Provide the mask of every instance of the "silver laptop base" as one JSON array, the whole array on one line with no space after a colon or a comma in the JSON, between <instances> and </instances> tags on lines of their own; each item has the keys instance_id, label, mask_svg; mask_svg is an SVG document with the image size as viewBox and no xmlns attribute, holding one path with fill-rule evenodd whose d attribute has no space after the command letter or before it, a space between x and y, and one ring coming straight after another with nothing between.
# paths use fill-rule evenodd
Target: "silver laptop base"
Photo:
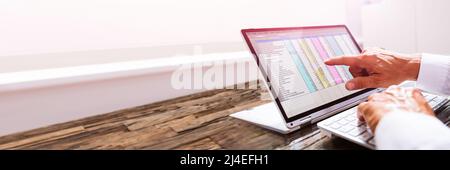
<instances>
[{"instance_id":1,"label":"silver laptop base","mask_svg":"<svg viewBox=\"0 0 450 170\"><path fill-rule=\"evenodd\" d=\"M285 123L274 102L273 102L266 104L253 108L232 114L229 116L251 123L273 131L283 134L287 134L295 131L301 128L299 127L291 129L287 128L286 123Z\"/></svg>"}]
</instances>

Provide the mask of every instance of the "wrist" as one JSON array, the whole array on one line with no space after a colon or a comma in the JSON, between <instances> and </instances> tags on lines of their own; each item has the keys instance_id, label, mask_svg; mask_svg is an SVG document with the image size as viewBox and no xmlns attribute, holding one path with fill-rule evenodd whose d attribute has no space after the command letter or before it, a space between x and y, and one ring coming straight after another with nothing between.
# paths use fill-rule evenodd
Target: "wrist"
<instances>
[{"instance_id":1,"label":"wrist","mask_svg":"<svg viewBox=\"0 0 450 170\"><path fill-rule=\"evenodd\" d=\"M382 110L377 114L374 117L371 122L368 122L369 127L372 131L374 134L379 124L382 120L384 118L390 114L394 112L398 112L400 110L393 110L385 109L387 110Z\"/></svg>"},{"instance_id":2,"label":"wrist","mask_svg":"<svg viewBox=\"0 0 450 170\"><path fill-rule=\"evenodd\" d=\"M407 80L409 80L416 81L418 78L420 68L421 60L421 55L412 55L406 65L405 75L406 73L407 75Z\"/></svg>"}]
</instances>

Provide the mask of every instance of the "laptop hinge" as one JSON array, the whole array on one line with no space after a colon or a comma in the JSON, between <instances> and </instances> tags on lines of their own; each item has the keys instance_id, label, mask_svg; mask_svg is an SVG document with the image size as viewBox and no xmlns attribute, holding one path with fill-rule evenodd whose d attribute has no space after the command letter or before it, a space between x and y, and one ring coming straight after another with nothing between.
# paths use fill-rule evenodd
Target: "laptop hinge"
<instances>
[{"instance_id":1,"label":"laptop hinge","mask_svg":"<svg viewBox=\"0 0 450 170\"><path fill-rule=\"evenodd\" d=\"M299 126L302 127L306 125L307 125L311 124L312 120L312 117L310 116L308 116L299 120L300 121Z\"/></svg>"},{"instance_id":2,"label":"laptop hinge","mask_svg":"<svg viewBox=\"0 0 450 170\"><path fill-rule=\"evenodd\" d=\"M358 105L358 104L362 102L363 101L356 101L358 102L354 102L343 107L338 109L333 110L323 115L316 118L317 120L321 120L325 118L329 117L344 111L347 110L348 110Z\"/></svg>"},{"instance_id":3,"label":"laptop hinge","mask_svg":"<svg viewBox=\"0 0 450 170\"><path fill-rule=\"evenodd\" d=\"M351 103L338 109L333 110L329 112L313 119L311 123L314 123L327 118L341 112L352 108L356 106L360 103L366 100L366 98L363 98L359 100Z\"/></svg>"}]
</instances>

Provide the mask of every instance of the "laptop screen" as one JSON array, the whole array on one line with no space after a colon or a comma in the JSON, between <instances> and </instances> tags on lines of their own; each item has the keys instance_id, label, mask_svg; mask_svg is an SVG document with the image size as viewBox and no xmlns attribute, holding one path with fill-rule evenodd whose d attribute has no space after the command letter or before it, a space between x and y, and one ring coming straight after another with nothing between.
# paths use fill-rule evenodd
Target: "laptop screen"
<instances>
[{"instance_id":1,"label":"laptop screen","mask_svg":"<svg viewBox=\"0 0 450 170\"><path fill-rule=\"evenodd\" d=\"M281 29L263 29L243 30L247 41L255 54L260 68L265 75L273 95L278 103L283 108L286 119L302 116L309 114L313 111L318 111L320 107L332 104L362 91L348 91L345 87L345 82L353 78L347 66L326 66L323 61L335 56L360 54L360 50L353 38L345 26L333 26L331 27L321 27Z\"/></svg>"}]
</instances>

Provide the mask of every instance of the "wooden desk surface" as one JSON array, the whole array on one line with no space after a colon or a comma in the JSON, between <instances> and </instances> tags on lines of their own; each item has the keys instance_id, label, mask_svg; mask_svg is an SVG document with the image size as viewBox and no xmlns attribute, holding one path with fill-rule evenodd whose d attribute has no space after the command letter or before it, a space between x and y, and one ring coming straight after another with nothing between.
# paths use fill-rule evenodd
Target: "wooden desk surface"
<instances>
[{"instance_id":1,"label":"wooden desk surface","mask_svg":"<svg viewBox=\"0 0 450 170\"><path fill-rule=\"evenodd\" d=\"M354 144L338 138L329 138L322 135L314 125L301 130L289 135L278 134L228 116L232 113L270 102L266 92L260 88L243 90L229 89L214 90L170 100L127 109L74 121L50 126L16 134L0 137L0 149L296 149L365 149Z\"/></svg>"}]
</instances>

